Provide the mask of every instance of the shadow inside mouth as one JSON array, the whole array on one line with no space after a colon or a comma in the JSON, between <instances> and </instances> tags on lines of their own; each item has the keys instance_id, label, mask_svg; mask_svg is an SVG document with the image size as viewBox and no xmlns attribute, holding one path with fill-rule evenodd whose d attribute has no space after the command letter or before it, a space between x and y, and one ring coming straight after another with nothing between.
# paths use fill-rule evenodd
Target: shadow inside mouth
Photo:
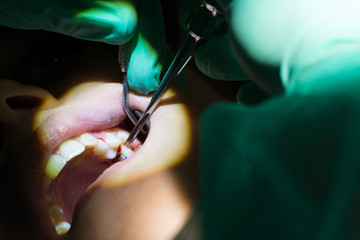
<instances>
[{"instance_id":1,"label":"shadow inside mouth","mask_svg":"<svg viewBox=\"0 0 360 240\"><path fill-rule=\"evenodd\" d=\"M34 96L13 96L6 98L6 103L8 106L9 107L14 110L25 109L31 109L36 108L40 106L42 102L42 99L39 98Z\"/></svg>"}]
</instances>

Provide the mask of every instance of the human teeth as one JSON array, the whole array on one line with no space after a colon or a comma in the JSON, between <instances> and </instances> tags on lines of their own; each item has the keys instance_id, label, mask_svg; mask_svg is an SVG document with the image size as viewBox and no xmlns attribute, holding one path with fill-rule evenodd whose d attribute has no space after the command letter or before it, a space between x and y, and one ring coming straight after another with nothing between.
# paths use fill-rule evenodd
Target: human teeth
<instances>
[{"instance_id":1,"label":"human teeth","mask_svg":"<svg viewBox=\"0 0 360 240\"><path fill-rule=\"evenodd\" d=\"M107 132L106 134L105 132L105 141L107 145L111 148L119 148L117 147L121 144L121 140L112 134Z\"/></svg>"},{"instance_id":2,"label":"human teeth","mask_svg":"<svg viewBox=\"0 0 360 240\"><path fill-rule=\"evenodd\" d=\"M46 206L48 206L52 204L53 202L53 200L50 194L49 193L45 193L47 194L44 194L44 201Z\"/></svg>"},{"instance_id":3,"label":"human teeth","mask_svg":"<svg viewBox=\"0 0 360 240\"><path fill-rule=\"evenodd\" d=\"M54 224L56 224L64 217L64 213L62 208L56 204L52 204L54 205L51 205L48 209L49 214Z\"/></svg>"},{"instance_id":4,"label":"human teeth","mask_svg":"<svg viewBox=\"0 0 360 240\"><path fill-rule=\"evenodd\" d=\"M62 221L58 223L55 227L58 235L61 235L67 233L71 226L68 222L64 221Z\"/></svg>"},{"instance_id":5,"label":"human teeth","mask_svg":"<svg viewBox=\"0 0 360 240\"><path fill-rule=\"evenodd\" d=\"M46 176L50 179L55 179L66 164L66 160L60 156L56 154L52 154L54 155L51 155L46 165L44 172Z\"/></svg>"},{"instance_id":6,"label":"human teeth","mask_svg":"<svg viewBox=\"0 0 360 240\"><path fill-rule=\"evenodd\" d=\"M124 144L127 139L129 135L129 134L123 131L119 131L117 134L117 136Z\"/></svg>"},{"instance_id":7,"label":"human teeth","mask_svg":"<svg viewBox=\"0 0 360 240\"><path fill-rule=\"evenodd\" d=\"M104 142L102 140L98 139L97 144L93 149L93 153L97 155L105 155L109 149L108 145Z\"/></svg>"},{"instance_id":8,"label":"human teeth","mask_svg":"<svg viewBox=\"0 0 360 240\"><path fill-rule=\"evenodd\" d=\"M82 153L85 149L84 145L74 140L67 140L60 145L60 147L59 151L61 156L67 161Z\"/></svg>"},{"instance_id":9,"label":"human teeth","mask_svg":"<svg viewBox=\"0 0 360 240\"><path fill-rule=\"evenodd\" d=\"M116 157L117 153L117 152L111 149L110 149L102 156L106 159L112 159Z\"/></svg>"},{"instance_id":10,"label":"human teeth","mask_svg":"<svg viewBox=\"0 0 360 240\"><path fill-rule=\"evenodd\" d=\"M127 146L122 146L120 157L120 160L124 160L128 158L134 153L131 149L126 147Z\"/></svg>"},{"instance_id":11,"label":"human teeth","mask_svg":"<svg viewBox=\"0 0 360 240\"><path fill-rule=\"evenodd\" d=\"M46 176L44 176L42 184L42 193L48 192L47 191L49 188L51 184L51 179Z\"/></svg>"},{"instance_id":12,"label":"human teeth","mask_svg":"<svg viewBox=\"0 0 360 240\"><path fill-rule=\"evenodd\" d=\"M92 147L96 146L97 142L97 138L94 137L88 133L85 133L80 136L80 143L86 147Z\"/></svg>"}]
</instances>

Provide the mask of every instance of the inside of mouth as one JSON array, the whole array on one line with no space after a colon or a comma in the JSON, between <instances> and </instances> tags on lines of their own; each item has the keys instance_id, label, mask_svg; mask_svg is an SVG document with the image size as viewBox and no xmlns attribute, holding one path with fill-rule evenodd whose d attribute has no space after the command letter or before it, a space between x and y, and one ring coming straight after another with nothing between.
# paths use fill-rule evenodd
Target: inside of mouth
<instances>
[{"instance_id":1,"label":"inside of mouth","mask_svg":"<svg viewBox=\"0 0 360 240\"><path fill-rule=\"evenodd\" d=\"M130 132L117 128L98 132L85 133L65 141L56 148L46 165L44 172L44 176L42 190L48 213L58 234L63 234L67 232L71 226L72 216L76 205L83 192L108 168L121 159L127 159L140 147L142 142L137 138L129 149L124 144Z\"/></svg>"},{"instance_id":2,"label":"inside of mouth","mask_svg":"<svg viewBox=\"0 0 360 240\"><path fill-rule=\"evenodd\" d=\"M95 155L88 148L84 153L75 158L68 162L60 173L56 178L51 185L50 189L50 193L54 201L54 203L62 207L64 214L64 218L63 220L71 224L73 212L76 204L82 193L86 190L88 186L96 180L101 174L104 170L111 166L115 162L112 160L107 160Z\"/></svg>"}]
</instances>

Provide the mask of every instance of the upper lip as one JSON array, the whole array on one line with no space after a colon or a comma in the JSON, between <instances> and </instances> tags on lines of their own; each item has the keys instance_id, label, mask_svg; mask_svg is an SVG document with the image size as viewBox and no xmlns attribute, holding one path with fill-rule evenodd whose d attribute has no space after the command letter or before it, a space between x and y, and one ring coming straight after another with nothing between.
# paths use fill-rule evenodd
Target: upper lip
<instances>
[{"instance_id":1,"label":"upper lip","mask_svg":"<svg viewBox=\"0 0 360 240\"><path fill-rule=\"evenodd\" d=\"M36 130L35 133L40 139L43 146L49 151L53 150L58 144L70 137L89 131L95 131L107 129L115 126L122 122L126 117L125 113L121 105L121 92L119 84L110 84L110 86L106 84L96 86L98 89L91 89L82 96L77 96L74 104L68 102L68 98L62 101L66 103L54 109L48 110L43 115L49 115ZM98 91L106 91L106 94L96 95Z\"/></svg>"}]
</instances>

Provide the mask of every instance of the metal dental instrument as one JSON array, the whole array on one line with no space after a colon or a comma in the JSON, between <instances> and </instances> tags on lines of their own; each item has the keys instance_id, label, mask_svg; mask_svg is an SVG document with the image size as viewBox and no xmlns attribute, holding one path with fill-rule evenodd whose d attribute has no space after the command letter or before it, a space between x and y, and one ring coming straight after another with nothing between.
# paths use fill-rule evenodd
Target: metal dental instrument
<instances>
[{"instance_id":1,"label":"metal dental instrument","mask_svg":"<svg viewBox=\"0 0 360 240\"><path fill-rule=\"evenodd\" d=\"M138 121L125 143L125 146L130 147L130 146L153 112L160 101L176 78L186 65L191 58L194 51L199 44L210 36L218 26L222 25L222 21L218 20L221 13L213 6L202 0L201 3L195 10L190 18L188 25L189 35L188 35L177 53L170 66L163 78L158 88L155 92L148 106Z\"/></svg>"},{"instance_id":2,"label":"metal dental instrument","mask_svg":"<svg viewBox=\"0 0 360 240\"><path fill-rule=\"evenodd\" d=\"M125 111L131 122L132 122L135 126L137 122L139 117L136 116L136 113L131 110L129 104L129 97L128 99L129 90L127 76L128 67L131 53L131 40L127 43L119 46L118 62L119 62L121 70L123 73L123 107ZM145 125L141 130L142 133L147 134L147 126Z\"/></svg>"}]
</instances>

